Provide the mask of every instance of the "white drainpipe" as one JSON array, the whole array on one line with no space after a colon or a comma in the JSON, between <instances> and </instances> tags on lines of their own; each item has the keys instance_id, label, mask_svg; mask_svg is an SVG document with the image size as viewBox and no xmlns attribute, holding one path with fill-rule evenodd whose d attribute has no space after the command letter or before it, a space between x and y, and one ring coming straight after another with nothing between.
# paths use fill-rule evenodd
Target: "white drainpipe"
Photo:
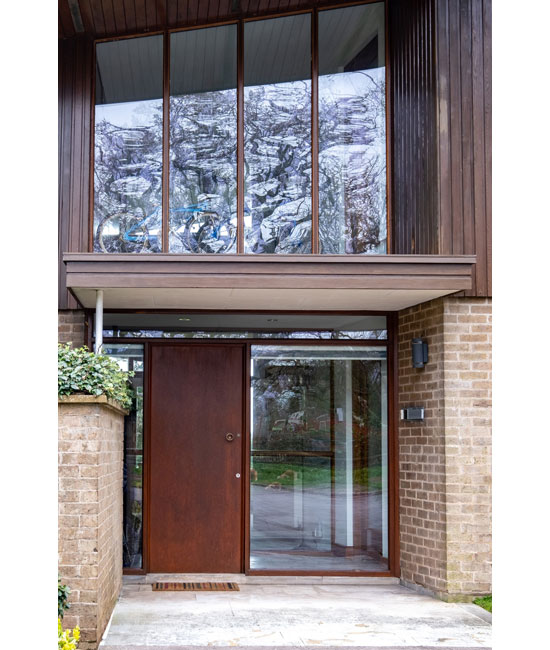
<instances>
[{"instance_id":1,"label":"white drainpipe","mask_svg":"<svg viewBox=\"0 0 550 650\"><path fill-rule=\"evenodd\" d=\"M100 354L103 343L103 290L97 290L96 293L95 324L95 342L94 351L96 354Z\"/></svg>"}]
</instances>

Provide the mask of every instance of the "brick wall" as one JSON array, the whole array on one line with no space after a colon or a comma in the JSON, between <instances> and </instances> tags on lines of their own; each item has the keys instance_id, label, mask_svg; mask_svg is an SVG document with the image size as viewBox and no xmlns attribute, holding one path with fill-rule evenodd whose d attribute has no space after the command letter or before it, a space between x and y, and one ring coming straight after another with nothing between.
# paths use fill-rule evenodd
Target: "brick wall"
<instances>
[{"instance_id":1,"label":"brick wall","mask_svg":"<svg viewBox=\"0 0 550 650\"><path fill-rule=\"evenodd\" d=\"M399 407L417 405L426 407L424 422L399 422L401 578L406 582L420 585L448 599L465 599L474 594L491 592L491 304L489 299L451 298L438 299L400 312L398 340L399 374ZM429 343L429 362L422 370L411 367L411 338L422 337Z\"/></svg>"},{"instance_id":2,"label":"brick wall","mask_svg":"<svg viewBox=\"0 0 550 650\"><path fill-rule=\"evenodd\" d=\"M122 507L123 451L123 411L103 396L72 396L59 402L59 573L62 579L72 590L70 598L71 607L64 616L64 627L80 626L82 635L78 650L96 650L121 588L122 580Z\"/></svg>"},{"instance_id":3,"label":"brick wall","mask_svg":"<svg viewBox=\"0 0 550 650\"><path fill-rule=\"evenodd\" d=\"M436 592L444 592L446 587L446 560L445 537L446 525L444 403L444 382L441 370L443 359L443 300L439 300L411 308L399 314L398 335L399 379L399 407L423 405L425 409L425 422L399 422L400 526L401 575L403 580L424 586ZM422 336L429 343L429 362L423 370L411 368L411 339Z\"/></svg>"},{"instance_id":4,"label":"brick wall","mask_svg":"<svg viewBox=\"0 0 550 650\"><path fill-rule=\"evenodd\" d=\"M60 310L58 313L58 339L60 343L71 343L73 347L82 347L85 343L85 315L83 310Z\"/></svg>"}]
</instances>

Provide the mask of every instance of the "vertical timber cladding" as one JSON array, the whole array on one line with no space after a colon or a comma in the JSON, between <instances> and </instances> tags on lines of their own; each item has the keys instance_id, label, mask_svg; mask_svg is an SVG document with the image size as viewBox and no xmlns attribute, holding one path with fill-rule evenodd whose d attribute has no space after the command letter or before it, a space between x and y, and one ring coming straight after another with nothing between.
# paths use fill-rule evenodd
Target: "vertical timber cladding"
<instances>
[{"instance_id":1,"label":"vertical timber cladding","mask_svg":"<svg viewBox=\"0 0 550 650\"><path fill-rule=\"evenodd\" d=\"M390 68L390 109L392 113L392 254L477 254L475 288L467 295L491 296L491 0L393 0L389 2Z\"/></svg>"},{"instance_id":2,"label":"vertical timber cladding","mask_svg":"<svg viewBox=\"0 0 550 650\"><path fill-rule=\"evenodd\" d=\"M74 298L67 292L65 266L62 261L62 252L82 252L88 250L89 187L90 171L92 67L93 43L90 39L82 37L59 40L59 73L58 158L59 172L58 176L59 262L59 284L58 293L59 309L76 309L78 306Z\"/></svg>"},{"instance_id":3,"label":"vertical timber cladding","mask_svg":"<svg viewBox=\"0 0 550 650\"><path fill-rule=\"evenodd\" d=\"M477 254L475 289L467 294L481 296L491 296L491 0L435 0L436 7L439 117L440 232L440 253L445 254Z\"/></svg>"},{"instance_id":4,"label":"vertical timber cladding","mask_svg":"<svg viewBox=\"0 0 550 650\"><path fill-rule=\"evenodd\" d=\"M392 116L391 132L392 142L391 154L392 184L392 225L392 253L411 254L439 254L437 191L438 185L436 125L437 121L436 102L437 90L433 36L434 32L434 0L392 0L388 4L390 63L390 108Z\"/></svg>"}]
</instances>

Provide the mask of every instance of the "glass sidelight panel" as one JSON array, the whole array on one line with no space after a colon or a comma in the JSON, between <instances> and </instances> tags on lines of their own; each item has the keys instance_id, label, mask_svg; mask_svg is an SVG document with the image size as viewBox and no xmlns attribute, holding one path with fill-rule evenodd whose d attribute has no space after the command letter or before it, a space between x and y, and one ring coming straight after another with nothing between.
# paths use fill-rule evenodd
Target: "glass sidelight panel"
<instances>
[{"instance_id":1,"label":"glass sidelight panel","mask_svg":"<svg viewBox=\"0 0 550 650\"><path fill-rule=\"evenodd\" d=\"M380 2L319 12L319 77L318 81L319 139L319 220L320 252L332 254L386 253L386 164L385 57L384 3Z\"/></svg>"},{"instance_id":2,"label":"glass sidelight panel","mask_svg":"<svg viewBox=\"0 0 550 650\"><path fill-rule=\"evenodd\" d=\"M274 19L249 22L244 25L244 174L245 186L244 209L245 233L245 253L310 253L311 247L311 15L303 14Z\"/></svg>"},{"instance_id":3,"label":"glass sidelight panel","mask_svg":"<svg viewBox=\"0 0 550 650\"><path fill-rule=\"evenodd\" d=\"M94 173L94 250L99 252L122 253L160 252L162 248L162 198L163 36L150 36L96 44L95 148Z\"/></svg>"},{"instance_id":4,"label":"glass sidelight panel","mask_svg":"<svg viewBox=\"0 0 550 650\"><path fill-rule=\"evenodd\" d=\"M143 568L143 441L143 402L144 396L143 389L144 361L143 344L109 344L104 346L103 353L115 359L124 371L132 371L135 375L130 379L135 395L130 413L125 417L124 430L123 502L123 567L128 568Z\"/></svg>"},{"instance_id":5,"label":"glass sidelight panel","mask_svg":"<svg viewBox=\"0 0 550 650\"><path fill-rule=\"evenodd\" d=\"M175 33L170 36L170 194L169 251L180 253L236 253L237 207L236 198L237 174L237 25L226 25Z\"/></svg>"},{"instance_id":6,"label":"glass sidelight panel","mask_svg":"<svg viewBox=\"0 0 550 650\"><path fill-rule=\"evenodd\" d=\"M387 376L386 349L381 347L345 346L262 346L252 346L251 398L250 569L255 570L286 571L383 571L388 569Z\"/></svg>"}]
</instances>

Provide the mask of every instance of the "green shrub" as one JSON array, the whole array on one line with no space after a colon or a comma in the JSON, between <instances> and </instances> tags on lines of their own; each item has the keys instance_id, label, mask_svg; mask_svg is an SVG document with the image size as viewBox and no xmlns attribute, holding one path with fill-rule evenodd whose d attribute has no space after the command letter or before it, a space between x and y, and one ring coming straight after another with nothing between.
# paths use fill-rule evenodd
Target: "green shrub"
<instances>
[{"instance_id":1,"label":"green shrub","mask_svg":"<svg viewBox=\"0 0 550 650\"><path fill-rule=\"evenodd\" d=\"M76 349L71 349L70 345L58 344L58 395L68 395L79 393L94 395L104 395L120 403L124 408L129 409L132 403L133 392L128 380L134 374L130 372L124 372L115 360L103 355L98 355L88 350L86 346Z\"/></svg>"},{"instance_id":2,"label":"green shrub","mask_svg":"<svg viewBox=\"0 0 550 650\"><path fill-rule=\"evenodd\" d=\"M68 598L71 590L67 585L63 585L60 578L58 578L58 618L62 619L65 611L70 608L70 604L68 602Z\"/></svg>"},{"instance_id":3,"label":"green shrub","mask_svg":"<svg viewBox=\"0 0 550 650\"><path fill-rule=\"evenodd\" d=\"M61 620L62 619L58 618L58 650L76 650L80 636L80 630L78 626L71 631L71 629L63 630Z\"/></svg>"}]
</instances>

